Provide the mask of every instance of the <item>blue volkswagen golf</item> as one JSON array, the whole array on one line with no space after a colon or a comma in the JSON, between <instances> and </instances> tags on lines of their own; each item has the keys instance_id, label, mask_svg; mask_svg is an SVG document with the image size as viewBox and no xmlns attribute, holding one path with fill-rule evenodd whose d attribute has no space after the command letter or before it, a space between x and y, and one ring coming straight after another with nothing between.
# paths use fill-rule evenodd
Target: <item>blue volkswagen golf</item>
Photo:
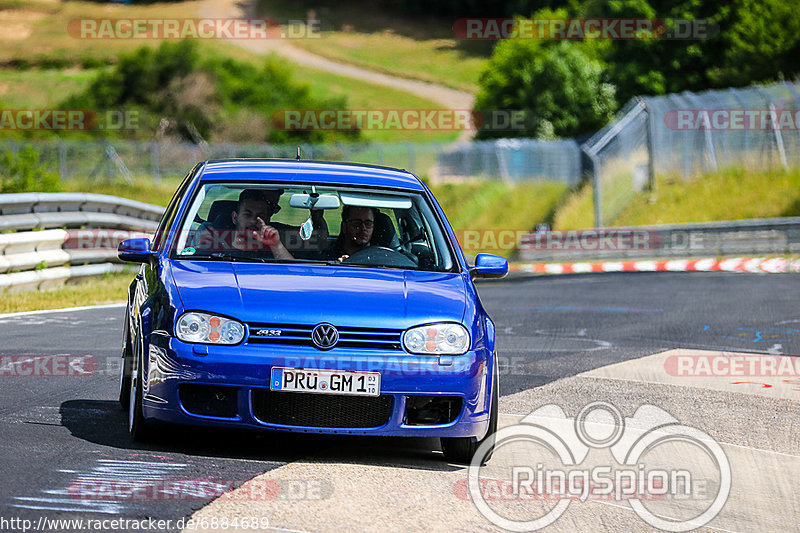
<instances>
[{"instance_id":1,"label":"blue volkswagen golf","mask_svg":"<svg viewBox=\"0 0 800 533\"><path fill-rule=\"evenodd\" d=\"M480 444L493 438L498 418L498 381L494 325L481 304L472 280L505 276L509 267L503 258L481 253L470 267L442 210L429 190L417 177L406 171L375 166L299 160L228 160L201 162L188 173L169 204L153 239L130 239L119 244L119 258L142 265L130 288L124 332L119 398L128 415L130 433L136 441L148 437L157 422L313 433L388 436L439 437L446 460L467 464Z\"/></svg>"}]
</instances>

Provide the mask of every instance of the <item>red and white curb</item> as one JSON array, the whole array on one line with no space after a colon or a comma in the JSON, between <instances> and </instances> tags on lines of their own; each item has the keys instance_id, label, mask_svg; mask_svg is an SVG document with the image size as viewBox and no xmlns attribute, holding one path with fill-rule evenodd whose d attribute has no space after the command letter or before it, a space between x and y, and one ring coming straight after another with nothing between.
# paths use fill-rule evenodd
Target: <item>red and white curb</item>
<instances>
[{"instance_id":1,"label":"red and white curb","mask_svg":"<svg viewBox=\"0 0 800 533\"><path fill-rule=\"evenodd\" d=\"M509 265L509 272L545 274L562 274L612 272L651 272L664 271L668 272L715 271L759 273L781 273L800 272L800 260L783 258L739 258L721 259L707 258L703 259L684 260L589 262L563 263L513 263Z\"/></svg>"}]
</instances>

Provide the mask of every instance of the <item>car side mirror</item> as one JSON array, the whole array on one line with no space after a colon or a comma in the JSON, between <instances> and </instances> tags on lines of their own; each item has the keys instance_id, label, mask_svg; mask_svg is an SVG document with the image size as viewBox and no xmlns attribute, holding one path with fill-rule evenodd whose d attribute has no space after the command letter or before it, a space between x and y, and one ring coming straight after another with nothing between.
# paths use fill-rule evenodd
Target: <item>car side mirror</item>
<instances>
[{"instance_id":1,"label":"car side mirror","mask_svg":"<svg viewBox=\"0 0 800 533\"><path fill-rule=\"evenodd\" d=\"M151 254L151 243L149 238L133 238L121 241L118 246L118 256L120 260L128 262L140 263L144 263L148 261Z\"/></svg>"},{"instance_id":2,"label":"car side mirror","mask_svg":"<svg viewBox=\"0 0 800 533\"><path fill-rule=\"evenodd\" d=\"M496 255L483 253L477 255L475 264L470 270L471 278L501 278L507 275L508 271L508 261L504 258Z\"/></svg>"}]
</instances>

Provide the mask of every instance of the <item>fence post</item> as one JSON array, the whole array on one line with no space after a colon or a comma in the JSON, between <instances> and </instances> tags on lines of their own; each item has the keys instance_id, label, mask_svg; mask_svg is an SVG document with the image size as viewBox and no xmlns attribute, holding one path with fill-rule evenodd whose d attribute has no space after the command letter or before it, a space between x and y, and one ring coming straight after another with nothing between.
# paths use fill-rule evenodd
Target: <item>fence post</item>
<instances>
[{"instance_id":1,"label":"fence post","mask_svg":"<svg viewBox=\"0 0 800 533\"><path fill-rule=\"evenodd\" d=\"M784 169L788 169L788 165L784 146L783 139L781 134L780 127L776 127L777 117L776 109L774 103L770 102L770 126L773 131L778 150L780 160Z\"/></svg>"},{"instance_id":2,"label":"fence post","mask_svg":"<svg viewBox=\"0 0 800 533\"><path fill-rule=\"evenodd\" d=\"M406 141L406 145L408 152L409 161L408 170L411 172L415 172L416 162L415 154L413 146L410 142Z\"/></svg>"},{"instance_id":3,"label":"fence post","mask_svg":"<svg viewBox=\"0 0 800 533\"><path fill-rule=\"evenodd\" d=\"M65 180L69 178L67 166L67 153L66 146L63 141L59 138L58 145L59 167L59 174L61 181Z\"/></svg>"},{"instance_id":4,"label":"fence post","mask_svg":"<svg viewBox=\"0 0 800 533\"><path fill-rule=\"evenodd\" d=\"M644 105L644 112L646 116L646 140L648 155L648 183L647 188L651 191L655 189L655 165L654 161L655 157L655 151L653 129L653 115L652 110L646 99L642 98Z\"/></svg>"},{"instance_id":5,"label":"fence post","mask_svg":"<svg viewBox=\"0 0 800 533\"><path fill-rule=\"evenodd\" d=\"M595 225L596 228L602 228L602 221L601 198L600 189L599 164L596 154L586 152L591 162L592 172L593 194L594 213Z\"/></svg>"},{"instance_id":6,"label":"fence post","mask_svg":"<svg viewBox=\"0 0 800 533\"><path fill-rule=\"evenodd\" d=\"M161 183L161 175L159 157L159 144L153 140L150 144L151 171L153 175L153 179L154 183Z\"/></svg>"},{"instance_id":7,"label":"fence post","mask_svg":"<svg viewBox=\"0 0 800 533\"><path fill-rule=\"evenodd\" d=\"M377 160L378 164L380 165L384 165L384 152L382 144L376 144Z\"/></svg>"}]
</instances>

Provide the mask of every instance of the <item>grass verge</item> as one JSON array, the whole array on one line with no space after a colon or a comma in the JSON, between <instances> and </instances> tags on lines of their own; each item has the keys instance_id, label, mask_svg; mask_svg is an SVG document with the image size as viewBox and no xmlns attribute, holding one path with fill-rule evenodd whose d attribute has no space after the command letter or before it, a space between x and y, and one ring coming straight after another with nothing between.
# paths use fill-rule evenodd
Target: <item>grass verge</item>
<instances>
[{"instance_id":1,"label":"grass verge","mask_svg":"<svg viewBox=\"0 0 800 533\"><path fill-rule=\"evenodd\" d=\"M567 191L566 185L550 182L539 182L516 184L483 181L463 184L445 184L432 186L431 189L444 211L457 234L461 238L465 238L464 230L471 230L471 245L461 241L466 253L488 252L508 257L513 253L516 244L510 245L512 241L500 238L499 232L532 231L538 223L551 223L556 208L562 200Z\"/></svg>"},{"instance_id":2,"label":"grass verge","mask_svg":"<svg viewBox=\"0 0 800 533\"><path fill-rule=\"evenodd\" d=\"M99 4L94 2L74 1L59 3L33 1L18 4L0 1L0 30L7 28L7 32L0 32L0 63L11 64L46 65L58 62L71 66L63 70L30 68L21 70L10 68L0 69L0 101L5 108L39 108L56 105L66 97L84 89L99 70L95 68L80 69L80 65L113 62L121 52L129 52L141 46L158 46L160 41L136 39L80 39L69 35L67 28L71 20L83 18L186 18L199 12L201 2L156 3L145 5ZM320 99L346 95L349 109L440 109L431 101L402 91L304 67L293 69L294 79L309 85L312 94ZM382 130L365 130L362 135L365 141L386 142L448 142L458 138L458 132ZM211 40L198 43L207 52L260 65L265 57L243 49L230 41ZM418 67L421 72L431 66L423 62ZM447 64L453 67L460 64L451 58Z\"/></svg>"},{"instance_id":3,"label":"grass verge","mask_svg":"<svg viewBox=\"0 0 800 533\"><path fill-rule=\"evenodd\" d=\"M604 223L610 226L625 226L716 221L793 216L800 216L800 169L787 170L779 169L753 170L741 166L702 175L689 181L676 176L664 176L657 178L654 190L638 193L616 219ZM567 198L554 217L554 229L561 230L588 228L594 227L594 210L591 183L586 183Z\"/></svg>"},{"instance_id":4,"label":"grass verge","mask_svg":"<svg viewBox=\"0 0 800 533\"><path fill-rule=\"evenodd\" d=\"M133 273L106 274L101 277L89 279L73 284L68 284L62 287L50 290L40 291L5 292L0 299L0 313L5 313L64 308L79 306L98 305L125 302L128 287L134 277Z\"/></svg>"},{"instance_id":5,"label":"grass verge","mask_svg":"<svg viewBox=\"0 0 800 533\"><path fill-rule=\"evenodd\" d=\"M62 182L62 192L89 192L117 196L156 205L166 207L180 183L180 179L166 179L156 184L151 177L142 176L134 178L133 183L129 184L123 181L109 182L76 177Z\"/></svg>"}]
</instances>

